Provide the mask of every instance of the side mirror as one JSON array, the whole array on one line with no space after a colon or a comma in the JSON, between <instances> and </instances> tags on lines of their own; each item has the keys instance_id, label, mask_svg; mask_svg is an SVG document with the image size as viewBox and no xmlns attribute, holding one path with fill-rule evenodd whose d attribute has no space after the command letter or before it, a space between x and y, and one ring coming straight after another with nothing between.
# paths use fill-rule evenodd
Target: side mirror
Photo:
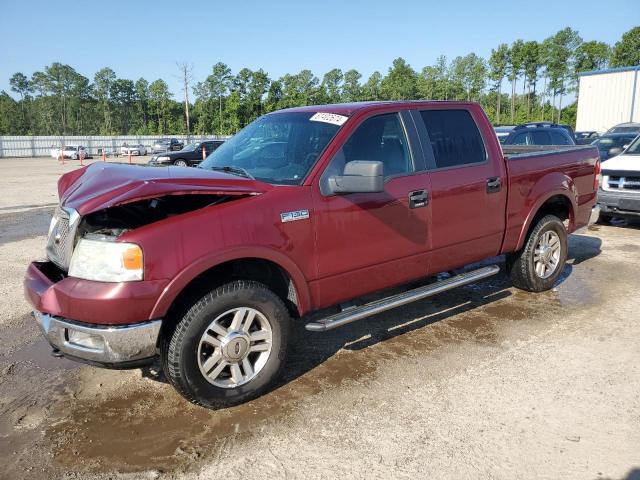
<instances>
[{"instance_id":1,"label":"side mirror","mask_svg":"<svg viewBox=\"0 0 640 480\"><path fill-rule=\"evenodd\" d=\"M339 175L329 177L328 182L331 192L336 194L347 193L371 193L384 191L384 185L383 164L379 161L352 161L345 164L343 175Z\"/></svg>"}]
</instances>

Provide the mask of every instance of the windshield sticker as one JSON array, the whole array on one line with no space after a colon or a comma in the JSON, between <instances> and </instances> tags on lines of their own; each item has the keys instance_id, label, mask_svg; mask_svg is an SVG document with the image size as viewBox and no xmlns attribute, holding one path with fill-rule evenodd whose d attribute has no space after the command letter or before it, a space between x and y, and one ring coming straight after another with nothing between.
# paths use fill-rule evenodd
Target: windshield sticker
<instances>
[{"instance_id":1,"label":"windshield sticker","mask_svg":"<svg viewBox=\"0 0 640 480\"><path fill-rule=\"evenodd\" d=\"M310 121L315 121L328 123L333 124L340 126L344 124L349 117L337 114L321 112L316 112L310 119Z\"/></svg>"}]
</instances>

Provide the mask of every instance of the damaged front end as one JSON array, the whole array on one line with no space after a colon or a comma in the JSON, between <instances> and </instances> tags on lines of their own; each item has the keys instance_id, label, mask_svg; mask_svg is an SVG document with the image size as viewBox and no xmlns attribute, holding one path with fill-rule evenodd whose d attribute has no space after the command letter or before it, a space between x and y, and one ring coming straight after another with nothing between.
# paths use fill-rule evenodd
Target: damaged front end
<instances>
[{"instance_id":1,"label":"damaged front end","mask_svg":"<svg viewBox=\"0 0 640 480\"><path fill-rule=\"evenodd\" d=\"M49 230L46 249L48 261L30 263L24 281L25 296L34 307L34 316L46 338L57 353L74 359L111 367L124 368L146 363L155 355L157 339L162 319L153 314L157 300L165 290L169 281L165 276L154 275L150 267L160 252L144 251L136 236L126 234L150 225L236 200L262 194L272 187L263 183L218 172L210 172L194 169L148 168L109 164L93 165L62 176L59 182L60 205L55 211Z\"/></svg>"},{"instance_id":2,"label":"damaged front end","mask_svg":"<svg viewBox=\"0 0 640 480\"><path fill-rule=\"evenodd\" d=\"M57 208L50 227L47 248L47 257L65 273L79 278L106 281L129 281L142 279L143 252L135 244L124 244L116 240L129 231L173 217L250 196L260 195L272 187L259 181L227 174L195 169L152 168L113 164L93 164L87 168L72 172L60 178L58 187L62 205ZM86 265L94 265L90 270L99 270L95 274L87 270Z\"/></svg>"},{"instance_id":3,"label":"damaged front end","mask_svg":"<svg viewBox=\"0 0 640 480\"><path fill-rule=\"evenodd\" d=\"M52 219L47 244L47 257L59 268L70 275L90 280L111 281L124 281L141 280L143 275L142 252L138 246L133 244L116 243L116 239L129 231L176 216L227 202L241 197L237 195L191 194L167 195L135 201L98 210L81 217L77 210L66 207L58 207ZM90 264L95 264L95 268L87 269ZM111 261L99 262L110 257ZM90 270L102 270L94 274Z\"/></svg>"},{"instance_id":4,"label":"damaged front end","mask_svg":"<svg viewBox=\"0 0 640 480\"><path fill-rule=\"evenodd\" d=\"M242 198L238 196L208 194L188 194L184 195L168 195L140 200L95 211L83 217L78 233L80 237L90 234L112 237L118 237L128 231L169 218L204 208L224 203L233 199Z\"/></svg>"}]
</instances>

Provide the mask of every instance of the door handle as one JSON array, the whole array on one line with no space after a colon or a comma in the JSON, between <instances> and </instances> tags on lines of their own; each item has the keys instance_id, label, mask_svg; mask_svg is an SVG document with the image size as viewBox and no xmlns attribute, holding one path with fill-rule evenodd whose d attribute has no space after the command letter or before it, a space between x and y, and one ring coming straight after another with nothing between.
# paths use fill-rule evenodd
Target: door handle
<instances>
[{"instance_id":1,"label":"door handle","mask_svg":"<svg viewBox=\"0 0 640 480\"><path fill-rule=\"evenodd\" d=\"M411 209L425 207L428 203L428 192L425 190L416 190L418 191L413 191L409 193L409 205Z\"/></svg>"},{"instance_id":2,"label":"door handle","mask_svg":"<svg viewBox=\"0 0 640 480\"><path fill-rule=\"evenodd\" d=\"M500 177L491 177L487 179L486 184L486 189L487 193L495 193L500 192L501 188L501 181Z\"/></svg>"}]
</instances>

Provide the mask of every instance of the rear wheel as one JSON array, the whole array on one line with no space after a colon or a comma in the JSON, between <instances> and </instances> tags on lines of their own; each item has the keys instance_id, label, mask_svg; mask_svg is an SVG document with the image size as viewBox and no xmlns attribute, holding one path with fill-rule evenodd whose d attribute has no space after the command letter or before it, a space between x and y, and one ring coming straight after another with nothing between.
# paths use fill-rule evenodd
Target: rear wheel
<instances>
[{"instance_id":1,"label":"rear wheel","mask_svg":"<svg viewBox=\"0 0 640 480\"><path fill-rule=\"evenodd\" d=\"M554 284L563 271L567 256L567 234L564 225L560 219L553 215L546 215L539 220L531 231L522 250L507 256L507 270L515 287L525 290L536 292L544 291L552 288Z\"/></svg>"},{"instance_id":2,"label":"rear wheel","mask_svg":"<svg viewBox=\"0 0 640 480\"><path fill-rule=\"evenodd\" d=\"M251 281L237 281L219 287L195 302L173 328L161 335L161 359L166 376L172 385L186 398L196 404L211 408L221 408L230 406L255 398L268 390L278 377L285 360L290 319L287 309L281 300L263 284Z\"/></svg>"}]
</instances>

